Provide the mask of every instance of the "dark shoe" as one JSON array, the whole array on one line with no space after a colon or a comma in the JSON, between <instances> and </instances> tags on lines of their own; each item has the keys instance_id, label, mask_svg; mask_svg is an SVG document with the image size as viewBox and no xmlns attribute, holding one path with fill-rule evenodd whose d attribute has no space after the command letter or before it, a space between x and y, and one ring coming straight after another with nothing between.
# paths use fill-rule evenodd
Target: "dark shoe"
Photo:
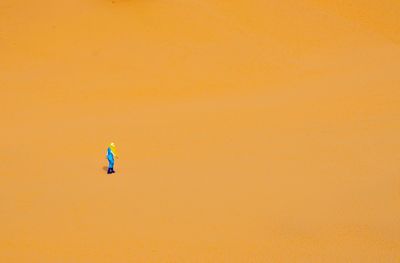
<instances>
[{"instance_id":1,"label":"dark shoe","mask_svg":"<svg viewBox=\"0 0 400 263\"><path fill-rule=\"evenodd\" d=\"M107 174L111 174L112 173L112 169L110 168L108 168Z\"/></svg>"},{"instance_id":2,"label":"dark shoe","mask_svg":"<svg viewBox=\"0 0 400 263\"><path fill-rule=\"evenodd\" d=\"M115 170L113 169L111 169L111 173L115 173Z\"/></svg>"}]
</instances>

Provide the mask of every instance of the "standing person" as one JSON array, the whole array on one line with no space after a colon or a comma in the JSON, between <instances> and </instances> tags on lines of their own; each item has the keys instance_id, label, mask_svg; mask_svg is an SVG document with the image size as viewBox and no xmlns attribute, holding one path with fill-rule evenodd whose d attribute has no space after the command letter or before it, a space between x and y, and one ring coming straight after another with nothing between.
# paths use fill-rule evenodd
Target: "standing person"
<instances>
[{"instance_id":1,"label":"standing person","mask_svg":"<svg viewBox=\"0 0 400 263\"><path fill-rule=\"evenodd\" d=\"M116 153L116 148L114 143L111 143L108 148L106 157L107 157L109 163L108 170L107 174L115 173L114 168L114 157L118 158L117 154Z\"/></svg>"}]
</instances>

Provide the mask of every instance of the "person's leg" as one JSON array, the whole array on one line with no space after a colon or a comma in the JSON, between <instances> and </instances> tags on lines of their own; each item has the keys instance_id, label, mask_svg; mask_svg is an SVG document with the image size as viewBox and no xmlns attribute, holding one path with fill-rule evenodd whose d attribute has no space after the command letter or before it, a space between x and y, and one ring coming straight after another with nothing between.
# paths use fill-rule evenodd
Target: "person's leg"
<instances>
[{"instance_id":1,"label":"person's leg","mask_svg":"<svg viewBox=\"0 0 400 263\"><path fill-rule=\"evenodd\" d=\"M108 159L109 164L107 174L111 174L113 169L113 163L111 159Z\"/></svg>"},{"instance_id":2,"label":"person's leg","mask_svg":"<svg viewBox=\"0 0 400 263\"><path fill-rule=\"evenodd\" d=\"M114 168L114 160L111 160L110 164L111 166L110 165L111 169L111 173L115 173Z\"/></svg>"}]
</instances>

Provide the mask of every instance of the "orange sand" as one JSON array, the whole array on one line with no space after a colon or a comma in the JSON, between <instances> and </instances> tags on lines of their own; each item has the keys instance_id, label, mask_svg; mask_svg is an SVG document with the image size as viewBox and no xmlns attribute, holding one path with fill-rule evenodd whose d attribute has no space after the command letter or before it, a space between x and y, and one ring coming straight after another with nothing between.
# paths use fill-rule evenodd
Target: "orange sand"
<instances>
[{"instance_id":1,"label":"orange sand","mask_svg":"<svg viewBox=\"0 0 400 263\"><path fill-rule=\"evenodd\" d=\"M396 0L281 0L216 1L182 0L114 0L5 0L0 2L0 89L1 93L0 258L1 263L44 263L261 262L372 262L400 262L400 2ZM116 164L117 175L105 176L105 148L111 140L116 142L121 157Z\"/></svg>"}]
</instances>

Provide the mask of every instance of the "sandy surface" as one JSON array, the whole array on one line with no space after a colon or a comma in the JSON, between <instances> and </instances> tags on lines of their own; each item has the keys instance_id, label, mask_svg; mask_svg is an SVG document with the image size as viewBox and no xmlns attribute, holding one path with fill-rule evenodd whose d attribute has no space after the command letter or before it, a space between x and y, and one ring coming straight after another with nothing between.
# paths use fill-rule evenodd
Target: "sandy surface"
<instances>
[{"instance_id":1,"label":"sandy surface","mask_svg":"<svg viewBox=\"0 0 400 263\"><path fill-rule=\"evenodd\" d=\"M0 115L1 155L0 196L0 262L11 263L244 262L400 262L400 2L396 0L302 0L249 0L245 1L177 0L85 0L5 0L0 2L0 88L2 104ZM107 176L104 170L106 147L111 140L116 143L120 153L115 175Z\"/></svg>"}]
</instances>

